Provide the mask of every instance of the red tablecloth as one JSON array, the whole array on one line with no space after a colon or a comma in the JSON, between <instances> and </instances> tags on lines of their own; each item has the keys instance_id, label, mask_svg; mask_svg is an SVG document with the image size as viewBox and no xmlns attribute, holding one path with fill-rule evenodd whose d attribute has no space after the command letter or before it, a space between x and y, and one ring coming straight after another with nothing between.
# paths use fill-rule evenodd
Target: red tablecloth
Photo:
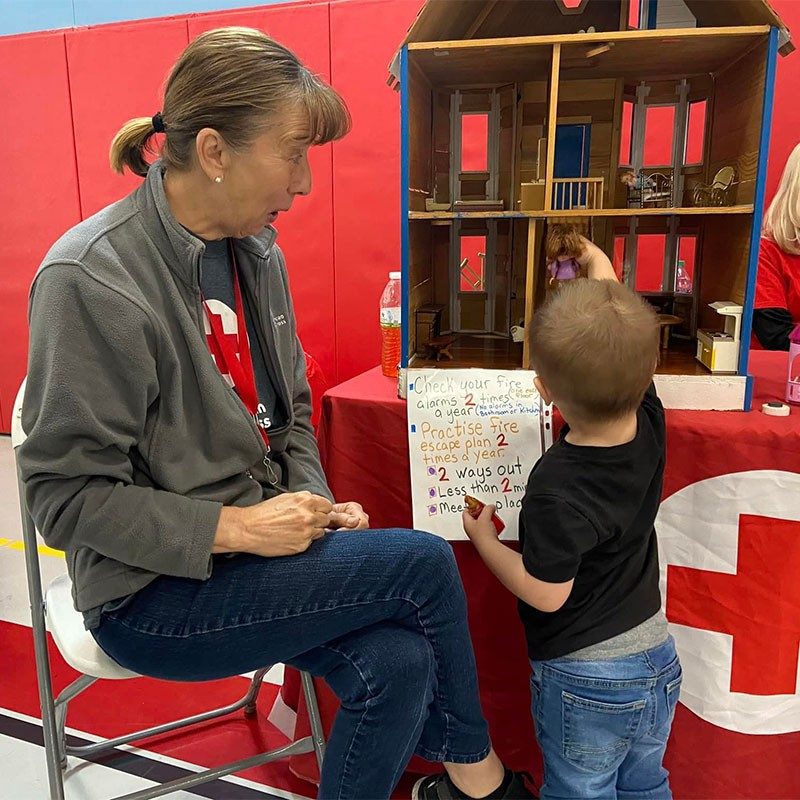
<instances>
[{"instance_id":1,"label":"red tablecloth","mask_svg":"<svg viewBox=\"0 0 800 800\"><path fill-rule=\"evenodd\" d=\"M396 395L396 381L382 376L375 368L326 392L320 438L323 461L332 490L338 499L362 502L374 527L412 527L406 406ZM753 412L667 411L668 452L664 497L702 479L740 471L774 469L800 473L800 410L794 408L789 418L768 417L760 412L762 401L782 399L786 372L786 353L754 352L751 369L755 377ZM477 657L483 706L498 753L511 767L540 773L540 762L529 713L529 667L514 598L489 574L469 542L453 542L468 598L470 626ZM800 733L754 736L718 728L679 705L668 757L676 798L800 798L800 773L795 764L800 747ZM327 727L336 709L335 699L322 687L321 706ZM297 763L299 773L314 774L309 761ZM797 662L797 642L792 655Z\"/></svg>"}]
</instances>

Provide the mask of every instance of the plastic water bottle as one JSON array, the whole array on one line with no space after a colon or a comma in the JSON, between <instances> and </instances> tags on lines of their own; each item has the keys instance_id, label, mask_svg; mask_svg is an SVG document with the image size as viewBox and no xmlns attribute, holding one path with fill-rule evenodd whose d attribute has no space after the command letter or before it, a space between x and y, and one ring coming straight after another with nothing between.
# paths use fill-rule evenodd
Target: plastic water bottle
<instances>
[{"instance_id":1,"label":"plastic water bottle","mask_svg":"<svg viewBox=\"0 0 800 800\"><path fill-rule=\"evenodd\" d=\"M685 269L685 262L680 259L677 263L675 292L685 294L691 294L693 288L692 281Z\"/></svg>"},{"instance_id":2,"label":"plastic water bottle","mask_svg":"<svg viewBox=\"0 0 800 800\"><path fill-rule=\"evenodd\" d=\"M788 372L786 388L786 402L791 404L800 405L800 323L794 329L790 337L790 345L788 363Z\"/></svg>"},{"instance_id":3,"label":"plastic water bottle","mask_svg":"<svg viewBox=\"0 0 800 800\"><path fill-rule=\"evenodd\" d=\"M401 272L390 272L388 282L383 291L380 302L380 321L382 337L381 366L383 375L390 377L397 377L401 353Z\"/></svg>"}]
</instances>

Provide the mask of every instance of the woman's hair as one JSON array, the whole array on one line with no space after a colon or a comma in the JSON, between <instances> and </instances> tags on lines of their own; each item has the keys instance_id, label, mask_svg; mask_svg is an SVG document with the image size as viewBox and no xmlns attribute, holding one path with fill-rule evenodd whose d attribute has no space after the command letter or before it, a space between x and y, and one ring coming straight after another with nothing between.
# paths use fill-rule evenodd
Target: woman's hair
<instances>
[{"instance_id":1,"label":"woman's hair","mask_svg":"<svg viewBox=\"0 0 800 800\"><path fill-rule=\"evenodd\" d=\"M765 214L762 232L763 236L775 242L782 251L793 254L800 254L800 144L798 144L789 155L776 193Z\"/></svg>"},{"instance_id":2,"label":"woman's hair","mask_svg":"<svg viewBox=\"0 0 800 800\"><path fill-rule=\"evenodd\" d=\"M577 259L584 252L584 246L578 231L574 226L565 224L553 224L549 226L545 244L546 260L550 262L554 261L560 256L565 256Z\"/></svg>"},{"instance_id":3,"label":"woman's hair","mask_svg":"<svg viewBox=\"0 0 800 800\"><path fill-rule=\"evenodd\" d=\"M161 154L166 167L184 172L193 165L195 137L202 128L213 128L234 149L246 147L269 126L272 116L285 109L300 106L308 115L308 144L322 144L339 139L349 131L351 122L345 103L338 93L306 68L291 51L258 30L230 26L204 33L188 45L173 68L167 81L161 118L142 117L129 120L117 133L111 145L110 160L113 169L121 174L126 167L139 176L146 175L149 165L144 152L155 153L150 140L162 127L166 134Z\"/></svg>"}]
</instances>

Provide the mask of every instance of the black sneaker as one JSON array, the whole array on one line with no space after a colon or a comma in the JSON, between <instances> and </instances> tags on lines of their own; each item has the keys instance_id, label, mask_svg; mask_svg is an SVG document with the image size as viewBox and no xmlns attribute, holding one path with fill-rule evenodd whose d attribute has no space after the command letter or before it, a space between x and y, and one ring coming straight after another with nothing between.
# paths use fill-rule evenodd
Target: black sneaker
<instances>
[{"instance_id":1,"label":"black sneaker","mask_svg":"<svg viewBox=\"0 0 800 800\"><path fill-rule=\"evenodd\" d=\"M446 773L428 776L417 781L412 790L412 800L464 800L468 797L455 786ZM525 773L516 773L507 771L506 777L500 787L487 797L491 800L527 800L538 797L528 789L525 783Z\"/></svg>"}]
</instances>

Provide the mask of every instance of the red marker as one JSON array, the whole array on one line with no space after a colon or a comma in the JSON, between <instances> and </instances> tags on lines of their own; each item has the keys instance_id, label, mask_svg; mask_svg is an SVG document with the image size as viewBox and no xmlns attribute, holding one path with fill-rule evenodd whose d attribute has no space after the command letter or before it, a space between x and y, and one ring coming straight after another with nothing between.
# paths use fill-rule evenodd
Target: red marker
<instances>
[{"instance_id":1,"label":"red marker","mask_svg":"<svg viewBox=\"0 0 800 800\"><path fill-rule=\"evenodd\" d=\"M465 494L466 509L472 518L477 519L485 507L485 504L471 496ZM495 511L492 515L491 520L499 537L505 528L505 524L499 517Z\"/></svg>"}]
</instances>

